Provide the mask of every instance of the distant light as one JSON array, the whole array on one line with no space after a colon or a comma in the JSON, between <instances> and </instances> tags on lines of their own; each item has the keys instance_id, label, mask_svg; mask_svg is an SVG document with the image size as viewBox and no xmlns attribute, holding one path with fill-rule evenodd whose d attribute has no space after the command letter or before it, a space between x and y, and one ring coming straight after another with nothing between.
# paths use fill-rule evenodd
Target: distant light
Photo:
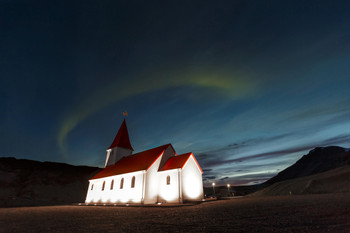
<instances>
[{"instance_id":1,"label":"distant light","mask_svg":"<svg viewBox=\"0 0 350 233\"><path fill-rule=\"evenodd\" d=\"M227 184L227 187L230 187L230 184Z\"/></svg>"},{"instance_id":2,"label":"distant light","mask_svg":"<svg viewBox=\"0 0 350 233\"><path fill-rule=\"evenodd\" d=\"M215 192L215 183L212 183L213 188L213 192L214 196L216 195Z\"/></svg>"},{"instance_id":3,"label":"distant light","mask_svg":"<svg viewBox=\"0 0 350 233\"><path fill-rule=\"evenodd\" d=\"M159 202L158 201L157 205L161 205L163 203Z\"/></svg>"}]
</instances>

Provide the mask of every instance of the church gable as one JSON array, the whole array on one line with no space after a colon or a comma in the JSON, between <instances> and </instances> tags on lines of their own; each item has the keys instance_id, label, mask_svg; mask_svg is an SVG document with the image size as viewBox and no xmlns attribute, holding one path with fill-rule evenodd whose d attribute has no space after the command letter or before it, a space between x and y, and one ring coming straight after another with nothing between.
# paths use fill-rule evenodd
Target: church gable
<instances>
[{"instance_id":1,"label":"church gable","mask_svg":"<svg viewBox=\"0 0 350 233\"><path fill-rule=\"evenodd\" d=\"M163 171L180 168L183 169L191 158L193 159L201 173L203 173L202 169L201 168L195 158L192 152L188 153L186 153L181 155L170 157L164 165L160 167L159 171Z\"/></svg>"},{"instance_id":2,"label":"church gable","mask_svg":"<svg viewBox=\"0 0 350 233\"><path fill-rule=\"evenodd\" d=\"M184 169L188 164L193 163L193 167L194 165L202 175L203 173L203 171L200 166L198 162L193 154L194 153L190 153L190 155L188 159L184 165L183 165L182 169Z\"/></svg>"}]
</instances>

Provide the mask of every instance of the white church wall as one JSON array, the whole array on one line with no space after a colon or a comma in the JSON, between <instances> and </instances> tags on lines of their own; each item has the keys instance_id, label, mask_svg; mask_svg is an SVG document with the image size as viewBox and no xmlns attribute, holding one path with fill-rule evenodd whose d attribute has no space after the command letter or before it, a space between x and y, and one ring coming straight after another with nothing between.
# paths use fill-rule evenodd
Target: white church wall
<instances>
[{"instance_id":1,"label":"white church wall","mask_svg":"<svg viewBox=\"0 0 350 233\"><path fill-rule=\"evenodd\" d=\"M103 182L103 179L97 179L93 180L90 180L89 182L89 186L85 203L96 203L100 201L101 203L102 199L99 189L100 190L101 190Z\"/></svg>"},{"instance_id":2,"label":"white church wall","mask_svg":"<svg viewBox=\"0 0 350 233\"><path fill-rule=\"evenodd\" d=\"M159 183L159 195L158 202L173 203L179 203L181 202L180 198L179 181L179 169L174 169L165 171L158 172L159 179L158 177Z\"/></svg>"},{"instance_id":3,"label":"white church wall","mask_svg":"<svg viewBox=\"0 0 350 233\"><path fill-rule=\"evenodd\" d=\"M129 173L120 175L103 178L100 179L90 180L89 188L86 200L86 203L114 203L118 204L127 203L141 203L143 195L143 181L144 171L139 171L137 172ZM133 177L135 177L135 182L134 187L131 187ZM122 179L124 179L123 184L122 189L120 185ZM104 190L102 190L103 182L105 182ZM112 179L113 181L113 188L111 189ZM93 189L91 190L91 185L94 185Z\"/></svg>"},{"instance_id":4,"label":"white church wall","mask_svg":"<svg viewBox=\"0 0 350 233\"><path fill-rule=\"evenodd\" d=\"M156 203L158 199L159 189L159 178L158 171L160 162L162 158L163 154L151 165L151 166L147 171L145 175L146 175L145 186L145 197L144 204L151 204Z\"/></svg>"},{"instance_id":5,"label":"white church wall","mask_svg":"<svg viewBox=\"0 0 350 233\"><path fill-rule=\"evenodd\" d=\"M119 182L117 182L117 186L115 186L115 188L111 193L113 197L114 195L114 200L112 201L119 203L141 203L142 198L143 182L143 172L141 171L139 172L129 173L121 175L118 176ZM124 179L123 187L121 190L120 186L120 182L123 177ZM134 187L131 186L133 177L135 177L135 182Z\"/></svg>"},{"instance_id":6,"label":"white church wall","mask_svg":"<svg viewBox=\"0 0 350 233\"><path fill-rule=\"evenodd\" d=\"M182 186L182 197L185 202L185 200L192 201L201 201L203 198L203 191L202 174L200 170L197 165L196 161L194 159L191 155L189 159L182 170L182 182L181 180Z\"/></svg>"}]
</instances>

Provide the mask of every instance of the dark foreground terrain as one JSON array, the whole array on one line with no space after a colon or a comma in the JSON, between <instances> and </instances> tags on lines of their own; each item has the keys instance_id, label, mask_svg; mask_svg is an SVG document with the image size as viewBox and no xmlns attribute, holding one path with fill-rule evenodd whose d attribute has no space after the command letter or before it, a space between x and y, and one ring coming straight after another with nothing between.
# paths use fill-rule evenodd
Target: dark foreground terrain
<instances>
[{"instance_id":1,"label":"dark foreground terrain","mask_svg":"<svg viewBox=\"0 0 350 233\"><path fill-rule=\"evenodd\" d=\"M0 209L0 232L7 232L215 232L299 232L350 232L350 193L342 194L298 195L267 197L245 197L228 200L213 201L191 206L168 207L164 206L156 207L134 207L72 206L21 207Z\"/></svg>"}]
</instances>

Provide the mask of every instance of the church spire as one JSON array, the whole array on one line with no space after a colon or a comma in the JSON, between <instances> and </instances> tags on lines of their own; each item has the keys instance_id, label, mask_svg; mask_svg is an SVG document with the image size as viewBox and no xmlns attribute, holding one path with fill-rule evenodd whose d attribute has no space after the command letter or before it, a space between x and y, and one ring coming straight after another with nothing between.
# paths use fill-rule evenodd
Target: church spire
<instances>
[{"instance_id":1,"label":"church spire","mask_svg":"<svg viewBox=\"0 0 350 233\"><path fill-rule=\"evenodd\" d=\"M127 128L125 118L116 136L110 147L107 150L107 155L106 160L105 167L108 166L113 165L117 162L122 158L126 156L128 156L132 154L133 149L130 143L130 141Z\"/></svg>"},{"instance_id":2,"label":"church spire","mask_svg":"<svg viewBox=\"0 0 350 233\"><path fill-rule=\"evenodd\" d=\"M108 149L113 149L111 148L119 147L132 150L133 152L133 149L130 143L130 141L126 124L126 120L124 118L122 125L121 125L117 134L114 140L111 145Z\"/></svg>"}]
</instances>

